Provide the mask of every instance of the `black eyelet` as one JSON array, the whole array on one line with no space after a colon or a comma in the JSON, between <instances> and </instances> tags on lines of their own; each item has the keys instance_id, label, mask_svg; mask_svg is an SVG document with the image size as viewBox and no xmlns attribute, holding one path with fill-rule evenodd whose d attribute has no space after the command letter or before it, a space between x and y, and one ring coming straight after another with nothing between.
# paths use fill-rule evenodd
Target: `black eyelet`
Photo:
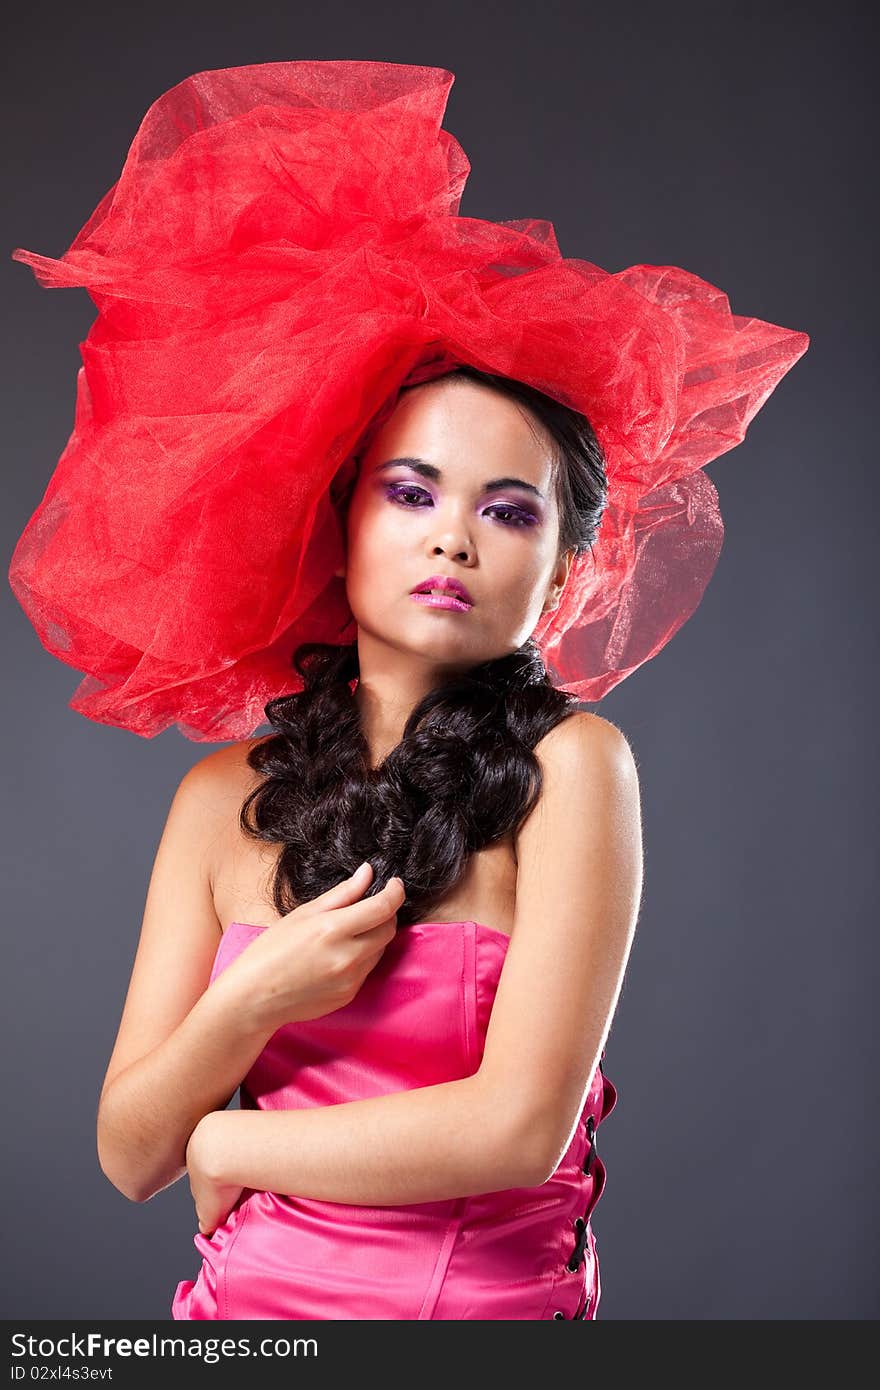
<instances>
[{"instance_id":1,"label":"black eyelet","mask_svg":"<svg viewBox=\"0 0 880 1390\"><path fill-rule=\"evenodd\" d=\"M596 1125L593 1116L589 1115L586 1120L585 1125L589 1141L589 1148L582 1169L585 1175L589 1175L590 1171L596 1151Z\"/></svg>"},{"instance_id":2,"label":"black eyelet","mask_svg":"<svg viewBox=\"0 0 880 1390\"><path fill-rule=\"evenodd\" d=\"M577 1272L584 1255L584 1250L588 1241L588 1226L584 1218L580 1217L575 1218L574 1228L577 1233L577 1237L574 1249L570 1258L566 1265L566 1269L573 1273Z\"/></svg>"},{"instance_id":3,"label":"black eyelet","mask_svg":"<svg viewBox=\"0 0 880 1390\"><path fill-rule=\"evenodd\" d=\"M556 1310L553 1315L553 1320L560 1320L558 1319L567 1320L566 1316L562 1311Z\"/></svg>"}]
</instances>

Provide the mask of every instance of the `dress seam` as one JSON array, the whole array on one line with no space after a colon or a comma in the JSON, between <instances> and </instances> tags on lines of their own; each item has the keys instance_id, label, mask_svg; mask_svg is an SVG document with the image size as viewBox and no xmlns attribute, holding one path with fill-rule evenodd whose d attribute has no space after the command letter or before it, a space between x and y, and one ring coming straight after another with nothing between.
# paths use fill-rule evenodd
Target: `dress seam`
<instances>
[{"instance_id":1,"label":"dress seam","mask_svg":"<svg viewBox=\"0 0 880 1390\"><path fill-rule=\"evenodd\" d=\"M221 1272L224 1316L226 1320L230 1320L230 1304L228 1278L229 1261L236 1243L250 1213L250 1206L249 1199L245 1200L241 1209L241 1219L233 1233L227 1249Z\"/></svg>"},{"instance_id":2,"label":"dress seam","mask_svg":"<svg viewBox=\"0 0 880 1390\"><path fill-rule=\"evenodd\" d=\"M464 924L467 929L463 935L460 974L460 995L462 1003L462 1041L467 1074L472 1074L475 1068L477 1025L477 993L476 924L469 922ZM419 1311L418 1320L430 1319L439 1303L456 1243L470 1199L465 1196L458 1198L435 1262L435 1266Z\"/></svg>"}]
</instances>

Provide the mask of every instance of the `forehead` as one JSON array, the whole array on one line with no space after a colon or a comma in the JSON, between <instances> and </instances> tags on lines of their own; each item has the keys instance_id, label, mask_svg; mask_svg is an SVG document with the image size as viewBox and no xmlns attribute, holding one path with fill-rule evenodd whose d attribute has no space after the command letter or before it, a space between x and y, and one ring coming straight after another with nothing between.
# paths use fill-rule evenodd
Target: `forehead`
<instances>
[{"instance_id":1,"label":"forehead","mask_svg":"<svg viewBox=\"0 0 880 1390\"><path fill-rule=\"evenodd\" d=\"M375 435L364 459L368 465L396 455L417 456L446 467L481 465L481 472L490 458L517 464L534 482L549 481L554 461L553 441L536 417L518 402L489 387L455 378L441 378L403 391L392 414Z\"/></svg>"}]
</instances>

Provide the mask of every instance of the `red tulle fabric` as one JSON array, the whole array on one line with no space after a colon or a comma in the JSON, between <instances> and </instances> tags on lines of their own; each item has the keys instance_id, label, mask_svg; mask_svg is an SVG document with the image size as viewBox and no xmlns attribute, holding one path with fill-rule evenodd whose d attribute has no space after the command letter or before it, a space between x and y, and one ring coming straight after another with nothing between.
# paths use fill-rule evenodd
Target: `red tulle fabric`
<instances>
[{"instance_id":1,"label":"red tulle fabric","mask_svg":"<svg viewBox=\"0 0 880 1390\"><path fill-rule=\"evenodd\" d=\"M161 96L145 115L117 180L60 259L15 249L44 287L84 286L99 312L81 348L74 427L41 502L17 543L9 573L11 587L48 651L85 674L69 705L89 718L152 737L172 724L196 742L247 738L263 721L266 700L301 686L290 659L301 640L351 641L356 631L337 568L344 543L332 485L371 423L406 381L461 361L529 383L588 414L607 456L610 499L594 550L574 560L563 601L534 631L552 677L583 700L594 702L661 649L697 606L716 563L724 535L715 488L701 468L741 441L753 416L808 346L808 335L732 313L724 292L679 267L640 265L615 273L560 254L552 224L535 218L496 223L457 214L470 163L454 137L440 127L454 75L442 69L379 62L291 61L197 73Z\"/></svg>"}]
</instances>

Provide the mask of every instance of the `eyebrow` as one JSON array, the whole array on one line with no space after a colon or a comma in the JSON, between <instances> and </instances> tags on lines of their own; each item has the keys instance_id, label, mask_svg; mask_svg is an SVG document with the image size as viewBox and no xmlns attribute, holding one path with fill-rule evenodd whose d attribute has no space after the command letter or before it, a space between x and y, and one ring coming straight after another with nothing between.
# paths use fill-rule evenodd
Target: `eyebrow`
<instances>
[{"instance_id":1,"label":"eyebrow","mask_svg":"<svg viewBox=\"0 0 880 1390\"><path fill-rule=\"evenodd\" d=\"M374 471L379 473L398 465L406 465L422 476L435 481L442 477L442 469L417 457L399 457L387 461L379 465ZM483 491L492 491L512 487L520 488L546 501L545 494L534 485L522 479L510 476L488 480L483 486Z\"/></svg>"}]
</instances>

